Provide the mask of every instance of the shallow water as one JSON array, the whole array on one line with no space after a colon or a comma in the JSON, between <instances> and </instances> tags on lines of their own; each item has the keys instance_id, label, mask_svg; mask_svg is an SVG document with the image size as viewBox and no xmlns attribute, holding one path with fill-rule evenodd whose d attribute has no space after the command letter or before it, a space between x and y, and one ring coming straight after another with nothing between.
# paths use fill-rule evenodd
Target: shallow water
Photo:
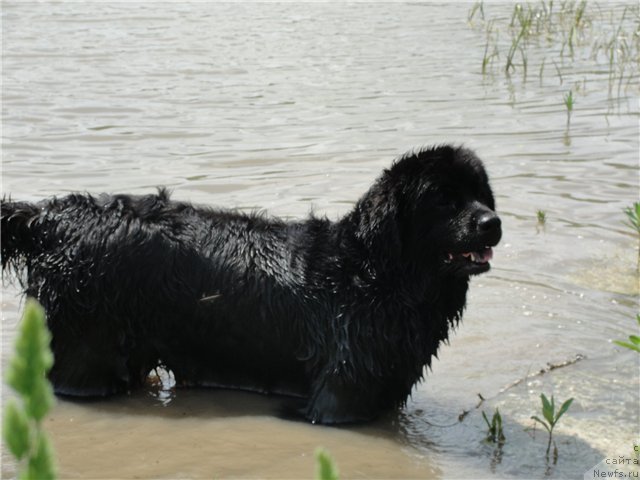
<instances>
[{"instance_id":1,"label":"shallow water","mask_svg":"<svg viewBox=\"0 0 640 480\"><path fill-rule=\"evenodd\" d=\"M158 184L172 188L175 198L300 218L312 210L334 219L345 212L395 156L415 146L445 142L464 143L485 159L506 231L489 274L473 280L465 320L403 410L358 428L325 428L277 419L278 399L242 393L153 387L129 397L81 404L60 400L46 423L58 454L62 478L172 478L239 477L306 478L313 475L313 450L320 444L331 450L345 478L577 478L607 456L627 454L640 436L639 357L611 343L632 333L638 308L637 241L624 222L623 208L638 200L638 77L631 64L628 88L609 92L609 66L592 62L589 41L577 50L572 64L543 42L528 49L531 75L506 77L499 67L483 78L480 69L486 38L483 29L467 24L469 4L335 4L82 3L38 4L3 2L3 48L3 193L19 199L33 200L70 191L150 193ZM558 463L544 461L545 438L541 431L525 431L538 409L541 391L561 399L576 398L557 428ZM15 286L3 287L2 360L6 364L21 305ZM508 440L501 450L486 443L481 411L491 412L499 406ZM605 3L591 11L594 37L597 23L620 17L625 4ZM572 88L577 98L569 129L562 98ZM485 5L486 12L508 19L513 6ZM11 478L16 466L3 450L2 475ZM584 355L578 362L535 376L545 366L573 359ZM537 209L546 211L546 226L536 225ZM538 69L544 57L546 68L539 78Z\"/></svg>"}]
</instances>

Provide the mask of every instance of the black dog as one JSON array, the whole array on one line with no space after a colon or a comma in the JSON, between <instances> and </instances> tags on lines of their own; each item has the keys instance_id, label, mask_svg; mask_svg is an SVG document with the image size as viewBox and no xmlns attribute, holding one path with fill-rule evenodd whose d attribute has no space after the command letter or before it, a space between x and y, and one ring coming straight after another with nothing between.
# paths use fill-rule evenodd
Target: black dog
<instances>
[{"instance_id":1,"label":"black dog","mask_svg":"<svg viewBox=\"0 0 640 480\"><path fill-rule=\"evenodd\" d=\"M217 386L299 396L307 398L303 413L309 421L329 424L370 420L387 409L403 404L438 348L462 315L470 275L487 272L493 249L501 237L501 221L494 211L494 200L483 165L471 150L443 146L405 154L383 173L347 216L336 222L314 217L301 221L287 222L261 215L206 208L169 200L166 190L146 196L74 194L37 203L3 201L1 215L2 268L12 267L18 273L27 295L37 298L47 311L55 362L50 378L58 395L105 396L139 387L152 369L161 364L172 371L178 385Z\"/></svg>"}]
</instances>

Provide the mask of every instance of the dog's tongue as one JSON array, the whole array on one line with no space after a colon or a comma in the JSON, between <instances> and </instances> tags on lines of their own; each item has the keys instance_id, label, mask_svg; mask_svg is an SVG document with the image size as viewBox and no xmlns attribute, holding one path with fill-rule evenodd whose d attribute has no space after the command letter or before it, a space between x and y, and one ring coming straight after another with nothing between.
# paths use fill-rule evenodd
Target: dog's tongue
<instances>
[{"instance_id":1,"label":"dog's tongue","mask_svg":"<svg viewBox=\"0 0 640 480\"><path fill-rule=\"evenodd\" d=\"M493 257L493 251L491 247L489 247L477 252L470 252L462 253L461 255L468 258L475 263L482 263L480 264L488 263Z\"/></svg>"},{"instance_id":2,"label":"dog's tongue","mask_svg":"<svg viewBox=\"0 0 640 480\"><path fill-rule=\"evenodd\" d=\"M486 263L493 259L493 251L491 247L488 247L483 250L479 252L477 252L477 256L478 254L480 258L475 260L481 263Z\"/></svg>"}]
</instances>

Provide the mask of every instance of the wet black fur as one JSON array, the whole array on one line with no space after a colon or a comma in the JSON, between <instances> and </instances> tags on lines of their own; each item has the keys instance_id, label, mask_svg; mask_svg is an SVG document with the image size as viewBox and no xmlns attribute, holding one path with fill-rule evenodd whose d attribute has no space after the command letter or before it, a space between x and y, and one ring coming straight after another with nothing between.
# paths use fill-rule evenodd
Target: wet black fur
<instances>
[{"instance_id":1,"label":"wet black fur","mask_svg":"<svg viewBox=\"0 0 640 480\"><path fill-rule=\"evenodd\" d=\"M494 200L483 165L471 150L444 146L409 153L397 160L356 204L352 211L337 222L315 217L289 222L263 215L241 213L171 201L166 190L145 196L73 194L36 203L2 200L1 239L2 267L15 269L27 294L38 299L47 311L55 362L50 376L57 394L83 396L106 396L140 387L152 368L162 364L173 372L178 385L220 386L300 396L306 399L303 415L312 422L337 423L363 421L404 403L450 330L461 319L471 270L464 262L446 262L447 252L464 252L498 243L501 234L499 223L487 232L477 228L480 215L494 216Z\"/></svg>"}]
</instances>

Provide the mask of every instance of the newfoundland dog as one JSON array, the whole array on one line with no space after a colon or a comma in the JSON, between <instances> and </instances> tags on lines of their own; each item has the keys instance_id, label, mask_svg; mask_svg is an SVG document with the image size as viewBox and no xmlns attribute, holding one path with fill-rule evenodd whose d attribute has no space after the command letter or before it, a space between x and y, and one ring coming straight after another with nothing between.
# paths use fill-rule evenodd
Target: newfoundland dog
<instances>
[{"instance_id":1,"label":"newfoundland dog","mask_svg":"<svg viewBox=\"0 0 640 480\"><path fill-rule=\"evenodd\" d=\"M49 375L57 394L76 396L107 396L141 387L150 371L161 365L174 373L177 386L213 386L303 397L304 406L299 412L312 423L332 424L368 421L386 410L403 404L463 311L470 276L488 271L493 248L501 239L501 221L495 212L494 199L481 160L470 149L442 146L407 153L393 163L340 221L314 217L295 221L171 201L166 190L144 196L72 194L35 203L1 201L1 267L15 270L26 294L39 300L47 312L55 363Z\"/></svg>"}]
</instances>

